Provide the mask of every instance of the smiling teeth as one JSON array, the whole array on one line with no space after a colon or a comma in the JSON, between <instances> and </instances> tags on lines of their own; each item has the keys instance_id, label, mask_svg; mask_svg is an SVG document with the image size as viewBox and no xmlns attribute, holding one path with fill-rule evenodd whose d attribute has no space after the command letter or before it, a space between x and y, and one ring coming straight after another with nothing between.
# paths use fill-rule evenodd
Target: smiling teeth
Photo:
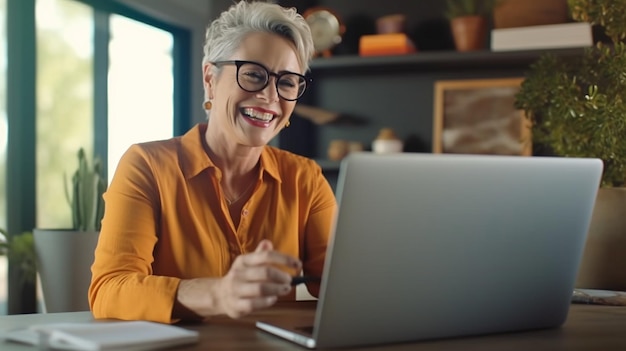
<instances>
[{"instance_id":1,"label":"smiling teeth","mask_svg":"<svg viewBox=\"0 0 626 351\"><path fill-rule=\"evenodd\" d=\"M249 108L245 108L243 112L244 112L245 115L261 120L266 121L271 121L273 117L273 114L269 113L264 113L253 110L255 109Z\"/></svg>"}]
</instances>

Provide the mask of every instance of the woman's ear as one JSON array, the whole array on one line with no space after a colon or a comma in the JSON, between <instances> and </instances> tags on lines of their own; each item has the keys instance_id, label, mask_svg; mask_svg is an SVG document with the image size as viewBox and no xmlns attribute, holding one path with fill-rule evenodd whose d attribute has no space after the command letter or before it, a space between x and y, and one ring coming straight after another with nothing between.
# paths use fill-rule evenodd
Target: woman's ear
<instances>
[{"instance_id":1,"label":"woman's ear","mask_svg":"<svg viewBox=\"0 0 626 351\"><path fill-rule=\"evenodd\" d=\"M211 63L207 63L203 65L203 81L204 89L208 94L209 92L209 96L213 96L211 92L214 84L214 82L213 65Z\"/></svg>"}]
</instances>

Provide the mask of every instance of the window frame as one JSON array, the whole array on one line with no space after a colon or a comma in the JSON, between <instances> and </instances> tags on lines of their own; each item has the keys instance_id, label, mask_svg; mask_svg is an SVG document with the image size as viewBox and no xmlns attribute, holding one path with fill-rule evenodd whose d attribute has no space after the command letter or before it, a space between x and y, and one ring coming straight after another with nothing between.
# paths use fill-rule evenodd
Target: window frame
<instances>
[{"instance_id":1,"label":"window frame","mask_svg":"<svg viewBox=\"0 0 626 351\"><path fill-rule=\"evenodd\" d=\"M7 0L6 14L7 22L7 121L8 125L6 190L7 200L7 230L10 235L32 230L36 223L36 106L32 101L37 101L36 92L36 0ZM174 41L172 56L173 64L174 98L173 129L174 135L182 135L191 126L191 87L189 83L191 60L191 30L172 25L113 0L108 1L94 0L71 0L83 3L93 8L94 38L94 153L100 156L106 169L108 134L107 129L107 112L109 19L112 14L121 15L171 33ZM18 269L9 262L8 289L8 314L16 314L37 312L35 287L20 284L21 277Z\"/></svg>"}]
</instances>

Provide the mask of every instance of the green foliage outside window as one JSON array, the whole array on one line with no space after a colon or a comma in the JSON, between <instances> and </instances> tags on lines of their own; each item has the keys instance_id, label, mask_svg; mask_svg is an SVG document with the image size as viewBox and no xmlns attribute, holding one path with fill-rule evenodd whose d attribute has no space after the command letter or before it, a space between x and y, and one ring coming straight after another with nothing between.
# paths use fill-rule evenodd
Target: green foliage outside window
<instances>
[{"instance_id":1,"label":"green foliage outside window","mask_svg":"<svg viewBox=\"0 0 626 351\"><path fill-rule=\"evenodd\" d=\"M34 284L36 279L36 259L34 247L34 240L31 232L25 232L20 235L15 235L9 238L5 230L0 227L0 255L7 255L10 262L15 262L22 272L21 276L24 281L23 283L29 283Z\"/></svg>"}]
</instances>

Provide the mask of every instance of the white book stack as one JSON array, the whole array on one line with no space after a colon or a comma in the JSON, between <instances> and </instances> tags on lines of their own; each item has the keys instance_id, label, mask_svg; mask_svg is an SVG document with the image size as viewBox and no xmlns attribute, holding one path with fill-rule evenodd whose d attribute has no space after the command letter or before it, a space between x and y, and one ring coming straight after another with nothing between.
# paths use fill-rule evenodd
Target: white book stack
<instances>
[{"instance_id":1,"label":"white book stack","mask_svg":"<svg viewBox=\"0 0 626 351\"><path fill-rule=\"evenodd\" d=\"M198 332L171 325L162 324L144 321L121 321L117 322L71 323L61 323L32 325L26 328L14 330L0 336L0 344L2 339L14 342L37 346L41 350L102 351L136 351L153 350L189 344L198 342L199 338Z\"/></svg>"},{"instance_id":2,"label":"white book stack","mask_svg":"<svg viewBox=\"0 0 626 351\"><path fill-rule=\"evenodd\" d=\"M588 47L593 45L593 39L592 28L589 23L581 22L568 23L511 28L496 28L491 31L491 51L498 51L529 50L540 49L549 49L583 47Z\"/></svg>"}]
</instances>

